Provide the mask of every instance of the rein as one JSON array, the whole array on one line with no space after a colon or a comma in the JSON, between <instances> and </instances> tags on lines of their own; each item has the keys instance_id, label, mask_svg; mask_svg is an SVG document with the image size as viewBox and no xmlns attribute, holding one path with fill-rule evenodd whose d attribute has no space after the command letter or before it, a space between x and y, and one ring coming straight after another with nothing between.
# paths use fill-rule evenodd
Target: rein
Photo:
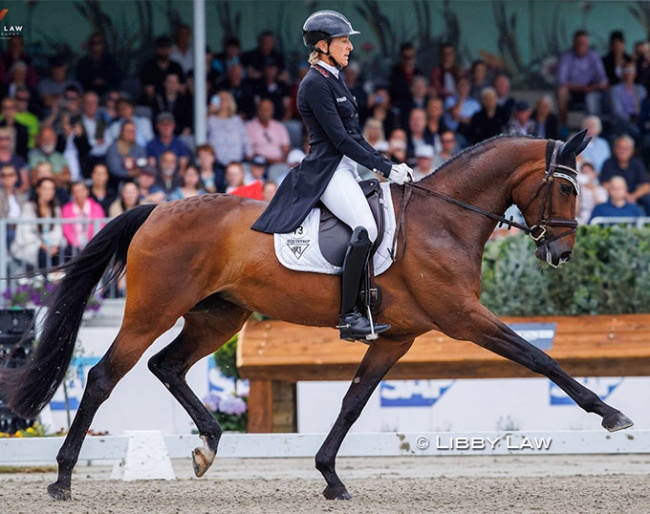
<instances>
[{"instance_id":1,"label":"rein","mask_svg":"<svg viewBox=\"0 0 650 514\"><path fill-rule=\"evenodd\" d=\"M504 225L520 229L534 240L537 245L553 242L576 232L578 223L575 219L557 219L551 217L552 201L552 184L555 177L560 177L570 182L579 196L580 192L579 184L576 179L579 172L571 167L557 163L557 158L562 145L561 141L549 141L547 148L547 162L549 162L545 175L523 210L525 212L544 189L544 195L537 223L531 227L494 213L452 197L448 195L422 186L416 183L410 182L405 183L404 193L400 208L397 231L391 252L391 256L395 262L400 259L397 254L398 238L404 231L406 207L414 190L421 191L427 195L436 197L466 210L474 212L498 222L499 226ZM546 237L547 227L570 227L567 231L551 237ZM402 237L402 256L406 249L406 237ZM549 216L544 217L548 206Z\"/></svg>"}]
</instances>

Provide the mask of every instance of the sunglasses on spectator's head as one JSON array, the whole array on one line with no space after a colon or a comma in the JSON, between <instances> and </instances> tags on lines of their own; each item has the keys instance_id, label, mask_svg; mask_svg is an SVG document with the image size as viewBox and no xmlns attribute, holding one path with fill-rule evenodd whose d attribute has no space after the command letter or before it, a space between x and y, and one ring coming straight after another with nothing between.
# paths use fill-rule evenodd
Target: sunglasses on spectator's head
<instances>
[{"instance_id":1,"label":"sunglasses on spectator's head","mask_svg":"<svg viewBox=\"0 0 650 514\"><path fill-rule=\"evenodd\" d=\"M15 177L16 175L16 173L12 172L2 172L0 175L0 177L5 178L11 177Z\"/></svg>"}]
</instances>

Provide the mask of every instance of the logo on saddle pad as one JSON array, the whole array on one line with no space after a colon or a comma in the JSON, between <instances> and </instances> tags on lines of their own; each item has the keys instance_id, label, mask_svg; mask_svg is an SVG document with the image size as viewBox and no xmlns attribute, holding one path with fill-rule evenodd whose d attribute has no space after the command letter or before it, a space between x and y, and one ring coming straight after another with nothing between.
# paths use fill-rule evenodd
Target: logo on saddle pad
<instances>
[{"instance_id":1,"label":"logo on saddle pad","mask_svg":"<svg viewBox=\"0 0 650 514\"><path fill-rule=\"evenodd\" d=\"M290 238L286 240L286 244L290 251L293 253L297 260L301 258L302 256L312 243L311 238L307 235L303 226L301 225L292 233Z\"/></svg>"}]
</instances>

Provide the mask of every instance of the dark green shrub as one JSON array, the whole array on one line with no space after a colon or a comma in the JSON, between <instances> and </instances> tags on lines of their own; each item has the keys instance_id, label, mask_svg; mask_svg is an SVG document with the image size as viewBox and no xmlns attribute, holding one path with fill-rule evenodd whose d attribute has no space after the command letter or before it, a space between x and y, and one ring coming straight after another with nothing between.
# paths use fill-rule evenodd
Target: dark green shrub
<instances>
[{"instance_id":1,"label":"dark green shrub","mask_svg":"<svg viewBox=\"0 0 650 514\"><path fill-rule=\"evenodd\" d=\"M650 228L637 229L623 226L605 227L590 226L579 228L572 261L558 269L552 269L534 258L534 242L523 234L488 243L483 260L483 284L482 303L498 315L508 316L569 315L641 313L650 312Z\"/></svg>"}]
</instances>

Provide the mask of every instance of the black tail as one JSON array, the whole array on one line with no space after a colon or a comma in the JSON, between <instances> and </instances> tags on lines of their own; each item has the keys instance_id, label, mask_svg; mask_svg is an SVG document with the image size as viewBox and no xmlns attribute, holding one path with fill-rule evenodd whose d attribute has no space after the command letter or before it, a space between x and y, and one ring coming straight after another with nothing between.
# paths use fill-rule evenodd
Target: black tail
<instances>
[{"instance_id":1,"label":"black tail","mask_svg":"<svg viewBox=\"0 0 650 514\"><path fill-rule=\"evenodd\" d=\"M145 205L128 211L111 221L95 236L78 256L62 267L67 272L54 293L44 320L38 344L28 363L18 368L0 368L0 394L15 413L25 418L34 418L51 399L64 378L71 360L83 314L90 297L114 257L113 276L119 275L125 268L128 248L135 234L152 212L154 205Z\"/></svg>"}]
</instances>

